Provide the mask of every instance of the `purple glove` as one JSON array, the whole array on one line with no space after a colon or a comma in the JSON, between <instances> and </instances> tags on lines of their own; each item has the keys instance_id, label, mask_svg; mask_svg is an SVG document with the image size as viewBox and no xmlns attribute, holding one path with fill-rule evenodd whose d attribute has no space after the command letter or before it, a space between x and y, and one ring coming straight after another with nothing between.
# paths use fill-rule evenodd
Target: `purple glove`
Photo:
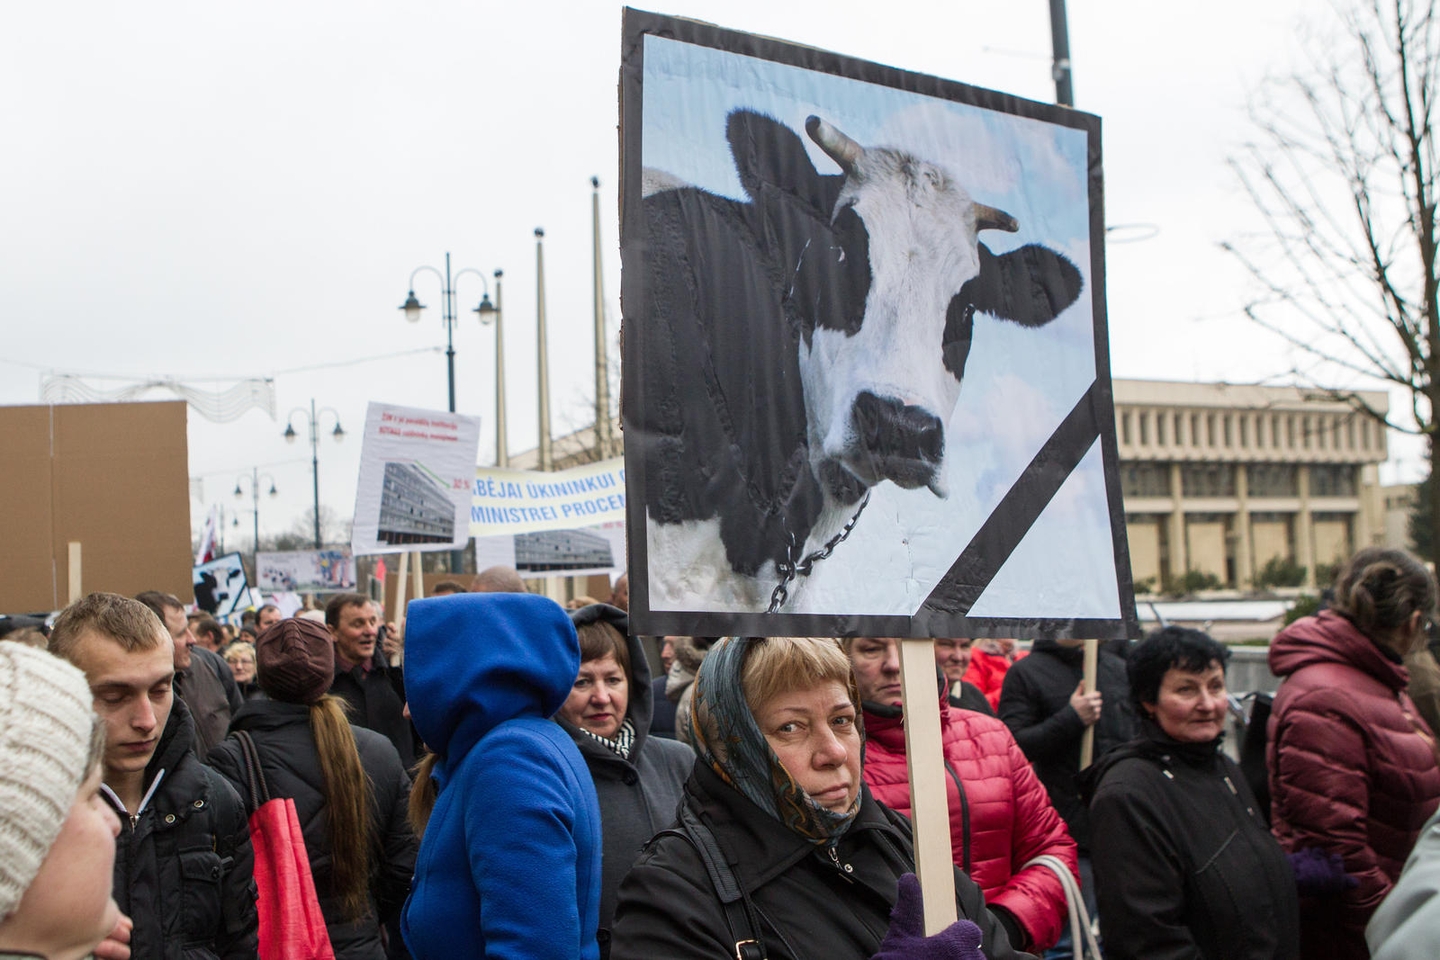
<instances>
[{"instance_id":1,"label":"purple glove","mask_svg":"<svg viewBox=\"0 0 1440 960\"><path fill-rule=\"evenodd\" d=\"M870 960L986 960L981 950L982 934L979 926L967 920L958 920L939 933L929 937L924 936L922 892L917 877L912 873L905 873L899 879L897 900L891 914L890 926L879 950Z\"/></svg>"},{"instance_id":2,"label":"purple glove","mask_svg":"<svg viewBox=\"0 0 1440 960\"><path fill-rule=\"evenodd\" d=\"M1358 886L1358 879L1345 873L1343 860L1339 855L1312 846L1287 855L1295 875L1297 890L1300 896L1326 897L1338 895Z\"/></svg>"}]
</instances>

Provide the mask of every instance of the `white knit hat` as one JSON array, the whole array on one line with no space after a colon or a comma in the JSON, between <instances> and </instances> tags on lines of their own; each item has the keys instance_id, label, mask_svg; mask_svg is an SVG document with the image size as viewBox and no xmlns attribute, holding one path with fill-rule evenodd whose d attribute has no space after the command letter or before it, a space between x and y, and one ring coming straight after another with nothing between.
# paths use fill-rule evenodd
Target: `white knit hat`
<instances>
[{"instance_id":1,"label":"white knit hat","mask_svg":"<svg viewBox=\"0 0 1440 960\"><path fill-rule=\"evenodd\" d=\"M74 666L42 650L9 641L0 641L0 922L16 909L59 833L87 774L94 725L93 698L84 674Z\"/></svg>"}]
</instances>

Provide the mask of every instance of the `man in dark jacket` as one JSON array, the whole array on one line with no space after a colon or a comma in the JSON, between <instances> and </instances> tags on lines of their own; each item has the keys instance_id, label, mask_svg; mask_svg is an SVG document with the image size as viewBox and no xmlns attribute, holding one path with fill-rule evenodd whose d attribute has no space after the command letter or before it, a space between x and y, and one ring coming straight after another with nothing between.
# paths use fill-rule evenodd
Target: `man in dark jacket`
<instances>
[{"instance_id":1,"label":"man in dark jacket","mask_svg":"<svg viewBox=\"0 0 1440 960\"><path fill-rule=\"evenodd\" d=\"M174 692L189 708L196 732L194 747L197 756L204 761L212 747L226 736L233 713L243 702L230 670L221 657L200 646L180 600L173 595L157 591L145 591L134 598L151 610L162 622L172 643L175 674Z\"/></svg>"},{"instance_id":2,"label":"man in dark jacket","mask_svg":"<svg viewBox=\"0 0 1440 960\"><path fill-rule=\"evenodd\" d=\"M93 706L106 725L103 793L119 813L122 825L116 848L113 894L121 910L132 918L131 956L156 960L254 960L257 954L257 921L252 853L245 810L229 783L193 756L195 728L187 705L173 695L173 649L166 626L143 604L117 595L96 593L67 608L55 622L50 649L84 671L95 698Z\"/></svg>"},{"instance_id":3,"label":"man in dark jacket","mask_svg":"<svg viewBox=\"0 0 1440 960\"><path fill-rule=\"evenodd\" d=\"M1096 760L1138 735L1138 724L1132 707L1124 660L1101 649L1097 661L1097 691L1083 691L1083 640L1036 639L1030 655L1017 660L1006 674L999 702L999 718L1009 727L1078 845L1080 874L1087 907L1095 910L1090 854L1089 816L1077 783L1082 735L1088 727L1095 727L1093 755ZM1067 931L1062 935L1061 950L1069 940Z\"/></svg>"},{"instance_id":4,"label":"man in dark jacket","mask_svg":"<svg viewBox=\"0 0 1440 960\"><path fill-rule=\"evenodd\" d=\"M405 696L402 669L388 665L378 643L379 617L368 598L359 593L345 593L334 596L326 605L326 624L335 642L336 674L329 693L344 698L351 707L350 718L353 724L381 733L394 745L406 770L412 769L415 761L415 740L410 721L404 716Z\"/></svg>"}]
</instances>

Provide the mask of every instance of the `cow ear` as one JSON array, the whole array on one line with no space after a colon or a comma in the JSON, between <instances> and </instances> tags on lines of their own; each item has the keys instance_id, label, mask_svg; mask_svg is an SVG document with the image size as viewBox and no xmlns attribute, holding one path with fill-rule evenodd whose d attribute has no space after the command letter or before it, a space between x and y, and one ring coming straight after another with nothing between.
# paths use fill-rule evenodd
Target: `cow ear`
<instances>
[{"instance_id":1,"label":"cow ear","mask_svg":"<svg viewBox=\"0 0 1440 960\"><path fill-rule=\"evenodd\" d=\"M828 219L832 213L843 177L819 175L802 140L794 131L774 118L748 110L735 110L727 118L727 138L740 181L749 196L757 201L777 191L790 196L813 209L818 216Z\"/></svg>"},{"instance_id":2,"label":"cow ear","mask_svg":"<svg viewBox=\"0 0 1440 960\"><path fill-rule=\"evenodd\" d=\"M1033 244L999 255L992 254L984 244L978 244L979 274L963 286L957 298L972 303L978 311L1028 327L1046 325L1077 300L1083 287L1083 279L1077 267L1066 257L1044 246Z\"/></svg>"}]
</instances>

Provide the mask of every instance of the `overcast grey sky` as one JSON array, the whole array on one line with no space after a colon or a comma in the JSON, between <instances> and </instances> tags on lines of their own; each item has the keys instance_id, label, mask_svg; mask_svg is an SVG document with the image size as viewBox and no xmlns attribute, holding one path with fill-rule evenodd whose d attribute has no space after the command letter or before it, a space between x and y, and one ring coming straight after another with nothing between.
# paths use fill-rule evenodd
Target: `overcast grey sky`
<instances>
[{"instance_id":1,"label":"overcast grey sky","mask_svg":"<svg viewBox=\"0 0 1440 960\"><path fill-rule=\"evenodd\" d=\"M45 371L124 377L177 376L214 390L241 376L275 376L278 421L255 411L224 425L190 414L190 474L204 478L204 501L191 504L196 526L212 501L232 509L236 475L262 464L283 494L261 505L262 532L290 528L310 501L308 449L282 441L286 413L315 397L357 435L370 399L443 410L446 398L439 282L421 275L415 293L432 309L413 327L399 312L411 270L421 264L503 270L511 451L535 445L535 226L545 228L551 379L557 433L589 423L592 389L590 176L600 176L606 288L612 342L619 318L617 91L622 6L607 2L342 2L211 4L157 0L135 4L55 1L0 10L0 112L6 133L0 180L0 403L36 403ZM1248 282L1217 244L1257 225L1224 160L1248 135L1244 99L1265 75L1293 63L1300 16L1322 14L1324 5L1292 0L1182 4L1118 0L1069 0L1076 106L1102 117L1107 223L1154 225L1150 240L1109 245L1107 288L1113 374L1126 378L1264 380L1290 369L1292 358L1239 316ZM922 0L697 0L659 9L1041 100L1053 100L1047 0L927 2ZM482 463L493 453L493 331L474 322L481 283L470 275L458 281L461 320L456 335L459 411L483 417ZM327 441L320 451L322 502L347 516L352 507L359 446ZM1415 476L1415 446L1396 445L1407 460L1385 476Z\"/></svg>"}]
</instances>

